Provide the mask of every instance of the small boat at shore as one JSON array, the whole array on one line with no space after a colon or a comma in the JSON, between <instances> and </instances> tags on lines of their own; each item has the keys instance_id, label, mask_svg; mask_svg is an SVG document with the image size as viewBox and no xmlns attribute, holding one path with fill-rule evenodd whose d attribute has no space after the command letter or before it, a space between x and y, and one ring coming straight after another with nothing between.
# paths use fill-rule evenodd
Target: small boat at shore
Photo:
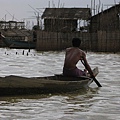
<instances>
[{"instance_id":1,"label":"small boat at shore","mask_svg":"<svg viewBox=\"0 0 120 120\"><path fill-rule=\"evenodd\" d=\"M18 76L10 75L11 76L1 77L0 78L0 96L15 95L26 95L37 94L54 93L58 93L69 92L78 90L82 88L87 88L93 81L93 79L85 76L77 77L67 77L62 75L58 75L43 77L34 77L30 78ZM95 76L99 73L97 66L93 71Z\"/></svg>"},{"instance_id":2,"label":"small boat at shore","mask_svg":"<svg viewBox=\"0 0 120 120\"><path fill-rule=\"evenodd\" d=\"M35 49L36 47L36 42L31 41L17 40L10 39L6 38L2 39L6 46L10 48L23 49Z\"/></svg>"}]
</instances>

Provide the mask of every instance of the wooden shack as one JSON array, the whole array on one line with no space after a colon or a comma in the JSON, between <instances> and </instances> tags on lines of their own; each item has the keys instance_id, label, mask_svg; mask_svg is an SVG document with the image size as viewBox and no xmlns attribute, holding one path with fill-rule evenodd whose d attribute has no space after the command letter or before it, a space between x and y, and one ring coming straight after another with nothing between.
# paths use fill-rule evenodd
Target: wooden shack
<instances>
[{"instance_id":1,"label":"wooden shack","mask_svg":"<svg viewBox=\"0 0 120 120\"><path fill-rule=\"evenodd\" d=\"M45 31L58 32L63 32L76 31L78 26L78 20L88 20L91 16L90 8L46 8L42 16L42 19L44 19L44 29Z\"/></svg>"},{"instance_id":2,"label":"wooden shack","mask_svg":"<svg viewBox=\"0 0 120 120\"><path fill-rule=\"evenodd\" d=\"M105 31L114 31L118 30L116 31L120 30L120 4L116 4L115 6L110 7L110 8L103 11L96 15L91 17L90 24L90 32Z\"/></svg>"},{"instance_id":3,"label":"wooden shack","mask_svg":"<svg viewBox=\"0 0 120 120\"><path fill-rule=\"evenodd\" d=\"M118 4L114 6L105 10L98 14L91 17L90 9L88 8L46 8L42 16L43 19L44 17L44 30L42 31L39 30L37 36L37 48L35 48L39 51L60 50L62 50L66 48L71 46L71 41L73 37L78 37L82 39L82 44L81 48L84 50L88 51L103 52L112 52L117 53L115 52L120 52L120 4ZM89 21L90 22L88 26L88 32L72 32L78 27L77 24L78 20L82 20L80 19L84 19Z\"/></svg>"}]
</instances>

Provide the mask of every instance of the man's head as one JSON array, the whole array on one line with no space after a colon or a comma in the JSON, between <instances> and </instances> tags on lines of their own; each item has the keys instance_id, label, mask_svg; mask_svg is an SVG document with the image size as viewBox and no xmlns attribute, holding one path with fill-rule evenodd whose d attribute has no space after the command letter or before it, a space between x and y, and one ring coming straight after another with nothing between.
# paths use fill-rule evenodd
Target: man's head
<instances>
[{"instance_id":1,"label":"man's head","mask_svg":"<svg viewBox=\"0 0 120 120\"><path fill-rule=\"evenodd\" d=\"M72 42L73 47L79 47L81 43L81 40L78 38L74 38L73 37Z\"/></svg>"}]
</instances>

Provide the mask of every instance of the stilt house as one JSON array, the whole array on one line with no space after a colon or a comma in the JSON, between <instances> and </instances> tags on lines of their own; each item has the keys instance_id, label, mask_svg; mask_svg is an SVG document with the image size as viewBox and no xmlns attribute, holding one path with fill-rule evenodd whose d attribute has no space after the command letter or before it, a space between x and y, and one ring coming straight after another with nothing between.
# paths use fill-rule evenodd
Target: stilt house
<instances>
[{"instance_id":1,"label":"stilt house","mask_svg":"<svg viewBox=\"0 0 120 120\"><path fill-rule=\"evenodd\" d=\"M63 32L76 31L78 27L79 29L80 27L79 28L78 23L80 20L84 20L88 21L91 16L90 8L46 8L42 16L42 19L44 19L44 30L46 31L50 31L54 32L58 31L59 32Z\"/></svg>"},{"instance_id":2,"label":"stilt house","mask_svg":"<svg viewBox=\"0 0 120 120\"><path fill-rule=\"evenodd\" d=\"M113 6L108 9L107 9L92 17L91 16L90 28L90 32L105 31L113 31L120 30L120 4L116 4L118 5Z\"/></svg>"}]
</instances>

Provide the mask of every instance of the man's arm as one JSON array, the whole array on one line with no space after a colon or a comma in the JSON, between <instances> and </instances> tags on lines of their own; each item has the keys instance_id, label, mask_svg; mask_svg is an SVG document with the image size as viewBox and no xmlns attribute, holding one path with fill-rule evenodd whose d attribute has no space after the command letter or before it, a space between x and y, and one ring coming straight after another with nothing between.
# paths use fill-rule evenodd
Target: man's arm
<instances>
[{"instance_id":1,"label":"man's arm","mask_svg":"<svg viewBox=\"0 0 120 120\"><path fill-rule=\"evenodd\" d=\"M83 63L85 67L88 71L91 77L95 77L94 76L93 72L90 66L87 61L86 56L85 52L84 54L83 52L83 58L82 63Z\"/></svg>"}]
</instances>

